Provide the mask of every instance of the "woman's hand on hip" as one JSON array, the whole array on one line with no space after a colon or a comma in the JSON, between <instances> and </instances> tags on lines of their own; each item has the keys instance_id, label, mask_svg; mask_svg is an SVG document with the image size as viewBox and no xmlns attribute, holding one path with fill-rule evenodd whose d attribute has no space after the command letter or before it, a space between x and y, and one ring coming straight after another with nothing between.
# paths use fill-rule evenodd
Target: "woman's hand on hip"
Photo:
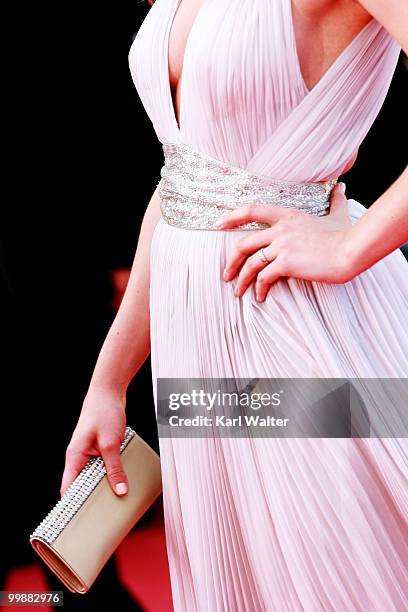
<instances>
[{"instance_id":1,"label":"woman's hand on hip","mask_svg":"<svg viewBox=\"0 0 408 612\"><path fill-rule=\"evenodd\" d=\"M124 437L126 426L125 399L111 389L93 389L88 391L84 401L79 419L66 452L65 466L60 491L61 497L66 490L89 460L92 457L101 455L106 466L108 480L114 492L118 495L124 495L128 489L128 481L120 458L120 446Z\"/></svg>"},{"instance_id":2,"label":"woman's hand on hip","mask_svg":"<svg viewBox=\"0 0 408 612\"><path fill-rule=\"evenodd\" d=\"M257 301L263 301L268 293L270 286L281 277L291 277L329 283L344 283L354 277L345 257L348 232L352 226L348 213L347 199L344 194L344 183L338 183L331 193L330 204L330 214L319 217L284 207L253 204L236 210L216 224L218 229L230 229L235 226L254 221L270 224L270 228L249 232L248 236L238 241L227 259L223 277L226 282L238 276L234 292L237 297L241 296L254 281Z\"/></svg>"}]
</instances>

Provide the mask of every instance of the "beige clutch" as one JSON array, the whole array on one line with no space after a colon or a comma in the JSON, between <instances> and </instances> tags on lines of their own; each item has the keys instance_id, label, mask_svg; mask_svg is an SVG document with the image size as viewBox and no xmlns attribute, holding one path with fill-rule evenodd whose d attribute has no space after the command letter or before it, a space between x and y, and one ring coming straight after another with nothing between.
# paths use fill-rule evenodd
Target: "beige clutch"
<instances>
[{"instance_id":1,"label":"beige clutch","mask_svg":"<svg viewBox=\"0 0 408 612\"><path fill-rule=\"evenodd\" d=\"M129 483L128 493L122 497L117 497L110 487L102 457L92 458L69 487L59 501L30 536L30 543L38 554L70 591L84 594L89 590L102 568L126 535L162 491L160 460L159 455L128 426L121 447L121 458Z\"/></svg>"}]
</instances>

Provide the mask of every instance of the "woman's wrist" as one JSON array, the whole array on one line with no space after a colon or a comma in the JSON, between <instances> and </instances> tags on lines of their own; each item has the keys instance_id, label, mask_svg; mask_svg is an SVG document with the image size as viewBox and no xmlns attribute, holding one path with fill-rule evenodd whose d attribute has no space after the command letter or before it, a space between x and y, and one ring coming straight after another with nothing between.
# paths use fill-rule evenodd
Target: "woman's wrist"
<instances>
[{"instance_id":1,"label":"woman's wrist","mask_svg":"<svg viewBox=\"0 0 408 612\"><path fill-rule=\"evenodd\" d=\"M121 384L117 381L108 381L107 379L101 380L92 378L89 385L86 396L95 395L99 395L103 394L104 396L109 395L117 399L125 404L126 402L126 393L128 385Z\"/></svg>"},{"instance_id":2,"label":"woman's wrist","mask_svg":"<svg viewBox=\"0 0 408 612\"><path fill-rule=\"evenodd\" d=\"M374 202L348 231L343 244L342 253L343 262L348 275L352 278L371 267L388 255L402 246L408 239L408 166L397 180Z\"/></svg>"},{"instance_id":3,"label":"woman's wrist","mask_svg":"<svg viewBox=\"0 0 408 612\"><path fill-rule=\"evenodd\" d=\"M346 282L351 280L359 274L370 267L375 262L370 262L369 258L367 257L368 253L363 251L361 241L354 225L344 232L340 254L342 272Z\"/></svg>"}]
</instances>

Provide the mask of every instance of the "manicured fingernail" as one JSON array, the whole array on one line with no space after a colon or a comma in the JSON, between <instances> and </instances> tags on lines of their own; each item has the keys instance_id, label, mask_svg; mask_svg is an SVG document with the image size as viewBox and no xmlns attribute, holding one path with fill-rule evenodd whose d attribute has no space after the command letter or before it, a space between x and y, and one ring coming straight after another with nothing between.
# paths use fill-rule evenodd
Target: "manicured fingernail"
<instances>
[{"instance_id":1,"label":"manicured fingernail","mask_svg":"<svg viewBox=\"0 0 408 612\"><path fill-rule=\"evenodd\" d=\"M223 222L224 221L220 220L218 221L213 225L217 228L221 228L223 224Z\"/></svg>"},{"instance_id":2,"label":"manicured fingernail","mask_svg":"<svg viewBox=\"0 0 408 612\"><path fill-rule=\"evenodd\" d=\"M344 194L346 189L346 186L344 182L341 182L337 185L339 185L338 189Z\"/></svg>"},{"instance_id":3,"label":"manicured fingernail","mask_svg":"<svg viewBox=\"0 0 408 612\"><path fill-rule=\"evenodd\" d=\"M126 483L122 483L124 482L116 484L115 489L116 493L120 495L125 495L123 494L127 493L127 487Z\"/></svg>"},{"instance_id":4,"label":"manicured fingernail","mask_svg":"<svg viewBox=\"0 0 408 612\"><path fill-rule=\"evenodd\" d=\"M227 280L228 276L228 271L225 269L223 272L223 276L224 280Z\"/></svg>"}]
</instances>

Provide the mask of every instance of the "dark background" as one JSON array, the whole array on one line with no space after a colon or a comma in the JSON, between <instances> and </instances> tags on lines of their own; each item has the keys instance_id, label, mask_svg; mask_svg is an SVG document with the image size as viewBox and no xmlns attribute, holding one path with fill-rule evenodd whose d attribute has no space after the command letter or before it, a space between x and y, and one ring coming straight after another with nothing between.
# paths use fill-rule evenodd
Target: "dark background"
<instances>
[{"instance_id":1,"label":"dark background","mask_svg":"<svg viewBox=\"0 0 408 612\"><path fill-rule=\"evenodd\" d=\"M159 178L162 161L161 149L131 81L127 56L134 36L149 7L143 2L123 0L119 2L79 2L24 5L18 2L8 23L11 37L5 56L5 75L8 79L4 122L7 133L4 196L0 239L1 257L0 292L1 318L1 459L5 534L2 535L0 580L14 566L35 561L27 537L58 497L66 446L76 422L97 355L115 312L112 271L131 267L143 213ZM405 64L401 58L383 109L362 146L355 166L344 176L348 196L368 206L400 175L405 165L407 92ZM157 449L149 361L135 378L128 393L128 421ZM97 604L88 599L86 610L97 609ZM70 603L74 610L81 605ZM109 596L105 588L104 602Z\"/></svg>"}]
</instances>

